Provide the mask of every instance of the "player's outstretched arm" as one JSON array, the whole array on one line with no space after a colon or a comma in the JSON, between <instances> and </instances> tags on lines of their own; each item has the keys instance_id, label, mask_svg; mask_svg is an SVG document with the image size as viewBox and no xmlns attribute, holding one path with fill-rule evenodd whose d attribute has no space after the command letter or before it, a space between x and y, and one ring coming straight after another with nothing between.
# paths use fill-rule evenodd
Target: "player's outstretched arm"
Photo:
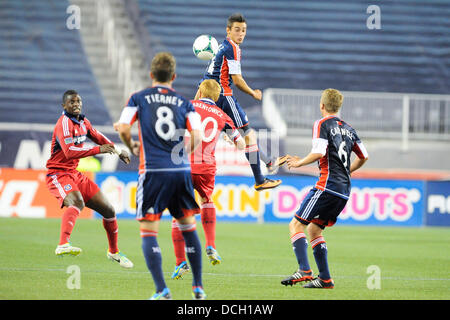
<instances>
[{"instance_id":1,"label":"player's outstretched arm","mask_svg":"<svg viewBox=\"0 0 450 320\"><path fill-rule=\"evenodd\" d=\"M103 153L107 153L111 154L115 153L115 149L113 144L104 144L100 146L100 151L101 155Z\"/></svg>"},{"instance_id":2,"label":"player's outstretched arm","mask_svg":"<svg viewBox=\"0 0 450 320\"><path fill-rule=\"evenodd\" d=\"M233 82L240 90L248 94L257 100L261 100L262 98L262 94L261 90L257 89L254 89L250 88L242 76L243 75L238 74L235 74L231 75Z\"/></svg>"},{"instance_id":3,"label":"player's outstretched arm","mask_svg":"<svg viewBox=\"0 0 450 320\"><path fill-rule=\"evenodd\" d=\"M287 155L288 158L286 162L287 162L288 166L289 169L304 166L312 163L317 161L323 157L324 155L320 153L309 153L305 158L301 158L297 156L293 156Z\"/></svg>"},{"instance_id":4,"label":"player's outstretched arm","mask_svg":"<svg viewBox=\"0 0 450 320\"><path fill-rule=\"evenodd\" d=\"M116 123L114 127L117 132L118 130L119 136L122 141L129 149L133 155L138 156L139 156L139 152L140 144L138 141L134 141L131 134L131 125L124 123Z\"/></svg>"}]
</instances>

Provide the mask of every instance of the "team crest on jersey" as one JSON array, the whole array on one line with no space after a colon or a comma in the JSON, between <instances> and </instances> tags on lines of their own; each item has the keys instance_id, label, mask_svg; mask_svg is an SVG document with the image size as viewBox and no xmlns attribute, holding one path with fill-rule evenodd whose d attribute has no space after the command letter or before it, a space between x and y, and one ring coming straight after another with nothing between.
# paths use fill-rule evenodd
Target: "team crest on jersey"
<instances>
[{"instance_id":1,"label":"team crest on jersey","mask_svg":"<svg viewBox=\"0 0 450 320\"><path fill-rule=\"evenodd\" d=\"M72 188L73 187L69 184L68 184L64 186L64 190L66 191L70 191Z\"/></svg>"},{"instance_id":2,"label":"team crest on jersey","mask_svg":"<svg viewBox=\"0 0 450 320\"><path fill-rule=\"evenodd\" d=\"M162 94L167 94L168 92L168 90L163 88L158 88L158 92Z\"/></svg>"}]
</instances>

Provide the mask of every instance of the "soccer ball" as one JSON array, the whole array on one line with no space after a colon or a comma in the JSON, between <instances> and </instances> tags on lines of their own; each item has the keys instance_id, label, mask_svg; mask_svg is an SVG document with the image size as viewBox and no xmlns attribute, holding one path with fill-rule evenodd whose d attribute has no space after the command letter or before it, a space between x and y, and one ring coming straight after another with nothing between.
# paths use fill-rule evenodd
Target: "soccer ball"
<instances>
[{"instance_id":1,"label":"soccer ball","mask_svg":"<svg viewBox=\"0 0 450 320\"><path fill-rule=\"evenodd\" d=\"M193 51L196 57L200 59L201 60L210 60L214 57L218 50L219 45L216 39L210 35L199 35L195 40L193 44Z\"/></svg>"}]
</instances>

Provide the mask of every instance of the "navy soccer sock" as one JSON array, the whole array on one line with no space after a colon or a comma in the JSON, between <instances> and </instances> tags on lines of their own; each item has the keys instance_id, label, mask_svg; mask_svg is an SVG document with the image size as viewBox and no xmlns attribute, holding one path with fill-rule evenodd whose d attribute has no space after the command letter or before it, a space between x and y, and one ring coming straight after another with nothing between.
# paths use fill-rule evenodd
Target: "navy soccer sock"
<instances>
[{"instance_id":1,"label":"navy soccer sock","mask_svg":"<svg viewBox=\"0 0 450 320\"><path fill-rule=\"evenodd\" d=\"M293 248L295 254L299 265L299 269L303 271L309 271L311 270L308 259L307 250L308 246L308 242L304 233L302 232L298 232L291 237L291 241Z\"/></svg>"},{"instance_id":2,"label":"navy soccer sock","mask_svg":"<svg viewBox=\"0 0 450 320\"><path fill-rule=\"evenodd\" d=\"M327 248L326 243L323 237L324 236L319 236L311 241L311 245L317 266L319 270L319 278L323 280L328 280L331 278L328 265L327 256Z\"/></svg>"},{"instance_id":3,"label":"navy soccer sock","mask_svg":"<svg viewBox=\"0 0 450 320\"><path fill-rule=\"evenodd\" d=\"M261 171L260 164L260 157L259 150L257 144L253 144L255 145L250 145L245 148L245 153L247 160L248 160L252 170L255 180L256 184L258 184L258 185L263 183L265 178Z\"/></svg>"},{"instance_id":4,"label":"navy soccer sock","mask_svg":"<svg viewBox=\"0 0 450 320\"><path fill-rule=\"evenodd\" d=\"M157 241L157 232L146 230L141 229L142 244L142 248L146 263L154 281L156 288L156 292L161 292L166 286L163 273L162 266L162 262L161 251Z\"/></svg>"},{"instance_id":5,"label":"navy soccer sock","mask_svg":"<svg viewBox=\"0 0 450 320\"><path fill-rule=\"evenodd\" d=\"M192 268L193 280L192 286L196 287L197 286L202 287L202 259L201 244L197 233L195 224L179 224L179 227L182 232L185 242L185 248L187 257Z\"/></svg>"}]
</instances>

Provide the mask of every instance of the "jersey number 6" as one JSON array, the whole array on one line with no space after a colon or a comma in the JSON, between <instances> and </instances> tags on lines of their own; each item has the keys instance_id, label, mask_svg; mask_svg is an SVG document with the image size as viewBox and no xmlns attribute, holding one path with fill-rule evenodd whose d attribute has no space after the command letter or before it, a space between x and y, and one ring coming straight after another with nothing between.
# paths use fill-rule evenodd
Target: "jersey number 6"
<instances>
[{"instance_id":1,"label":"jersey number 6","mask_svg":"<svg viewBox=\"0 0 450 320\"><path fill-rule=\"evenodd\" d=\"M347 166L348 155L346 149L346 144L344 140L340 145L339 147L338 154L340 158L344 165L344 167L348 167Z\"/></svg>"}]
</instances>

